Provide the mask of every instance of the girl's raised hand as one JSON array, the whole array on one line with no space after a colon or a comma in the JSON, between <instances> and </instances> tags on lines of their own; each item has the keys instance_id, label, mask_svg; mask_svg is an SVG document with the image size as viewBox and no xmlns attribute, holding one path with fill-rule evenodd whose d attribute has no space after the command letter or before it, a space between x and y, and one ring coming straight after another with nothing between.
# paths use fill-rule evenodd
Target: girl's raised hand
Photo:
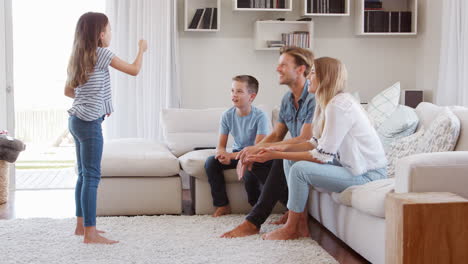
<instances>
[{"instance_id":1,"label":"girl's raised hand","mask_svg":"<svg viewBox=\"0 0 468 264\"><path fill-rule=\"evenodd\" d=\"M147 41L143 39L141 39L138 44L140 51L145 52L147 51Z\"/></svg>"}]
</instances>

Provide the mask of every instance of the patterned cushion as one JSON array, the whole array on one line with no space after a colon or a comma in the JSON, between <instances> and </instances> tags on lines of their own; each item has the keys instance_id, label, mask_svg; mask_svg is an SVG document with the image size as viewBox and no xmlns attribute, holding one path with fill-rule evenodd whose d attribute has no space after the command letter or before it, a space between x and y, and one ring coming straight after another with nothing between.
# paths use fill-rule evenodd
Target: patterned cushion
<instances>
[{"instance_id":1,"label":"patterned cushion","mask_svg":"<svg viewBox=\"0 0 468 264\"><path fill-rule=\"evenodd\" d=\"M388 162L387 173L389 178L393 178L395 175L395 169L396 161L400 158L419 153L418 152L418 142L422 137L424 133L424 127L422 129L415 133L407 137L402 138L396 141L391 144L389 150L386 154Z\"/></svg>"},{"instance_id":2,"label":"patterned cushion","mask_svg":"<svg viewBox=\"0 0 468 264\"><path fill-rule=\"evenodd\" d=\"M394 112L398 105L400 97L400 82L397 82L390 87L380 93L371 100L367 106L367 110L369 117L373 122L375 128L378 129L386 119L388 119L393 112Z\"/></svg>"},{"instance_id":3,"label":"patterned cushion","mask_svg":"<svg viewBox=\"0 0 468 264\"><path fill-rule=\"evenodd\" d=\"M430 124L428 129L421 128L419 131L412 135L401 139L391 144L389 152L387 154L388 164L388 177L394 177L395 173L395 166L398 159L404 157L415 154L424 153L448 151L454 150L460 131L460 120L448 108L444 108Z\"/></svg>"},{"instance_id":4,"label":"patterned cushion","mask_svg":"<svg viewBox=\"0 0 468 264\"><path fill-rule=\"evenodd\" d=\"M453 151L457 142L460 132L460 121L457 117L452 111L445 107L444 109L436 118L431 124L422 137L418 142L418 153L442 152L445 151Z\"/></svg>"}]
</instances>

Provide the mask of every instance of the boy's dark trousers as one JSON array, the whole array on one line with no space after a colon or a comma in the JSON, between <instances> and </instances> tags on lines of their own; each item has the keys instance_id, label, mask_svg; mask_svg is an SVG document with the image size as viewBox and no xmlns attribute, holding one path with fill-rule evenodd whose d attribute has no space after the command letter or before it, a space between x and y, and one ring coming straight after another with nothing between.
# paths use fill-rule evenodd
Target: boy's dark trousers
<instances>
[{"instance_id":1,"label":"boy's dark trousers","mask_svg":"<svg viewBox=\"0 0 468 264\"><path fill-rule=\"evenodd\" d=\"M216 159L212 155L205 161L205 168L208 178L209 183L211 187L211 192L213 200L213 206L218 207L225 206L229 204L229 202L226 191L226 184L223 171L229 169L235 169L237 165L238 161L233 159L229 165L223 164ZM244 179L244 185L247 192L248 200L251 205L255 205L260 195L260 185L258 181L255 177L250 177L248 180Z\"/></svg>"},{"instance_id":2,"label":"boy's dark trousers","mask_svg":"<svg viewBox=\"0 0 468 264\"><path fill-rule=\"evenodd\" d=\"M288 196L288 189L283 167L283 159L277 159L261 163L254 163L251 171L246 171L243 178L252 178L257 180L263 185L259 199L245 219L256 225L259 229L271 213L274 207L278 201L287 206Z\"/></svg>"}]
</instances>

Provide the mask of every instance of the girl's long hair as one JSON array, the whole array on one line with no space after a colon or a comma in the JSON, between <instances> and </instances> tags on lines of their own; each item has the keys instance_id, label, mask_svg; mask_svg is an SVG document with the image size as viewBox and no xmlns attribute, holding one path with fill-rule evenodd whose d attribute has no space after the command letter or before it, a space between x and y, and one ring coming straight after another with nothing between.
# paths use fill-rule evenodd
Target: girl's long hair
<instances>
[{"instance_id":1,"label":"girl's long hair","mask_svg":"<svg viewBox=\"0 0 468 264\"><path fill-rule=\"evenodd\" d=\"M347 71L345 65L340 61L334 58L326 57L322 57L314 60L316 78L319 84L315 94L316 102L316 106L314 114L313 136L318 139L320 138L324 128L325 122L325 111L326 107L333 97L340 93L344 92L346 86L347 76Z\"/></svg>"},{"instance_id":2,"label":"girl's long hair","mask_svg":"<svg viewBox=\"0 0 468 264\"><path fill-rule=\"evenodd\" d=\"M93 72L97 59L96 51L97 47L101 47L102 43L99 35L104 32L108 23L108 19L105 14L92 12L89 12L84 14L80 17L76 26L72 52L69 62L67 71L68 75L67 82L67 86L74 88L87 82L89 77L89 74Z\"/></svg>"}]
</instances>

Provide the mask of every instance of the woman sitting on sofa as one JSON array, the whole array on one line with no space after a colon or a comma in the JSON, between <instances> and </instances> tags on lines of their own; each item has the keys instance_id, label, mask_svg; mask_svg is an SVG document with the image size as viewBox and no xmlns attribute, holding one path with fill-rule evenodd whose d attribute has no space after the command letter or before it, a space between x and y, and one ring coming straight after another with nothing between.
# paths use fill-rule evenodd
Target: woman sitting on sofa
<instances>
[{"instance_id":1,"label":"woman sitting on sofa","mask_svg":"<svg viewBox=\"0 0 468 264\"><path fill-rule=\"evenodd\" d=\"M305 208L309 192L309 184L333 192L340 192L352 185L360 185L375 180L382 179L387 177L386 169L387 163L382 145L376 132L362 107L350 94L344 92L347 75L346 67L337 59L326 57L315 59L315 67L308 76L310 80L309 93L315 93L317 104L313 121L313 136L310 142L277 146L263 149L259 154L250 156L249 161L262 162L273 159L286 159L295 161L291 167L286 166L285 170L289 191L289 197L287 206L289 210L287 222L284 226L264 235L263 239L276 240L286 240L309 236L308 223L308 214Z\"/></svg>"}]
</instances>

